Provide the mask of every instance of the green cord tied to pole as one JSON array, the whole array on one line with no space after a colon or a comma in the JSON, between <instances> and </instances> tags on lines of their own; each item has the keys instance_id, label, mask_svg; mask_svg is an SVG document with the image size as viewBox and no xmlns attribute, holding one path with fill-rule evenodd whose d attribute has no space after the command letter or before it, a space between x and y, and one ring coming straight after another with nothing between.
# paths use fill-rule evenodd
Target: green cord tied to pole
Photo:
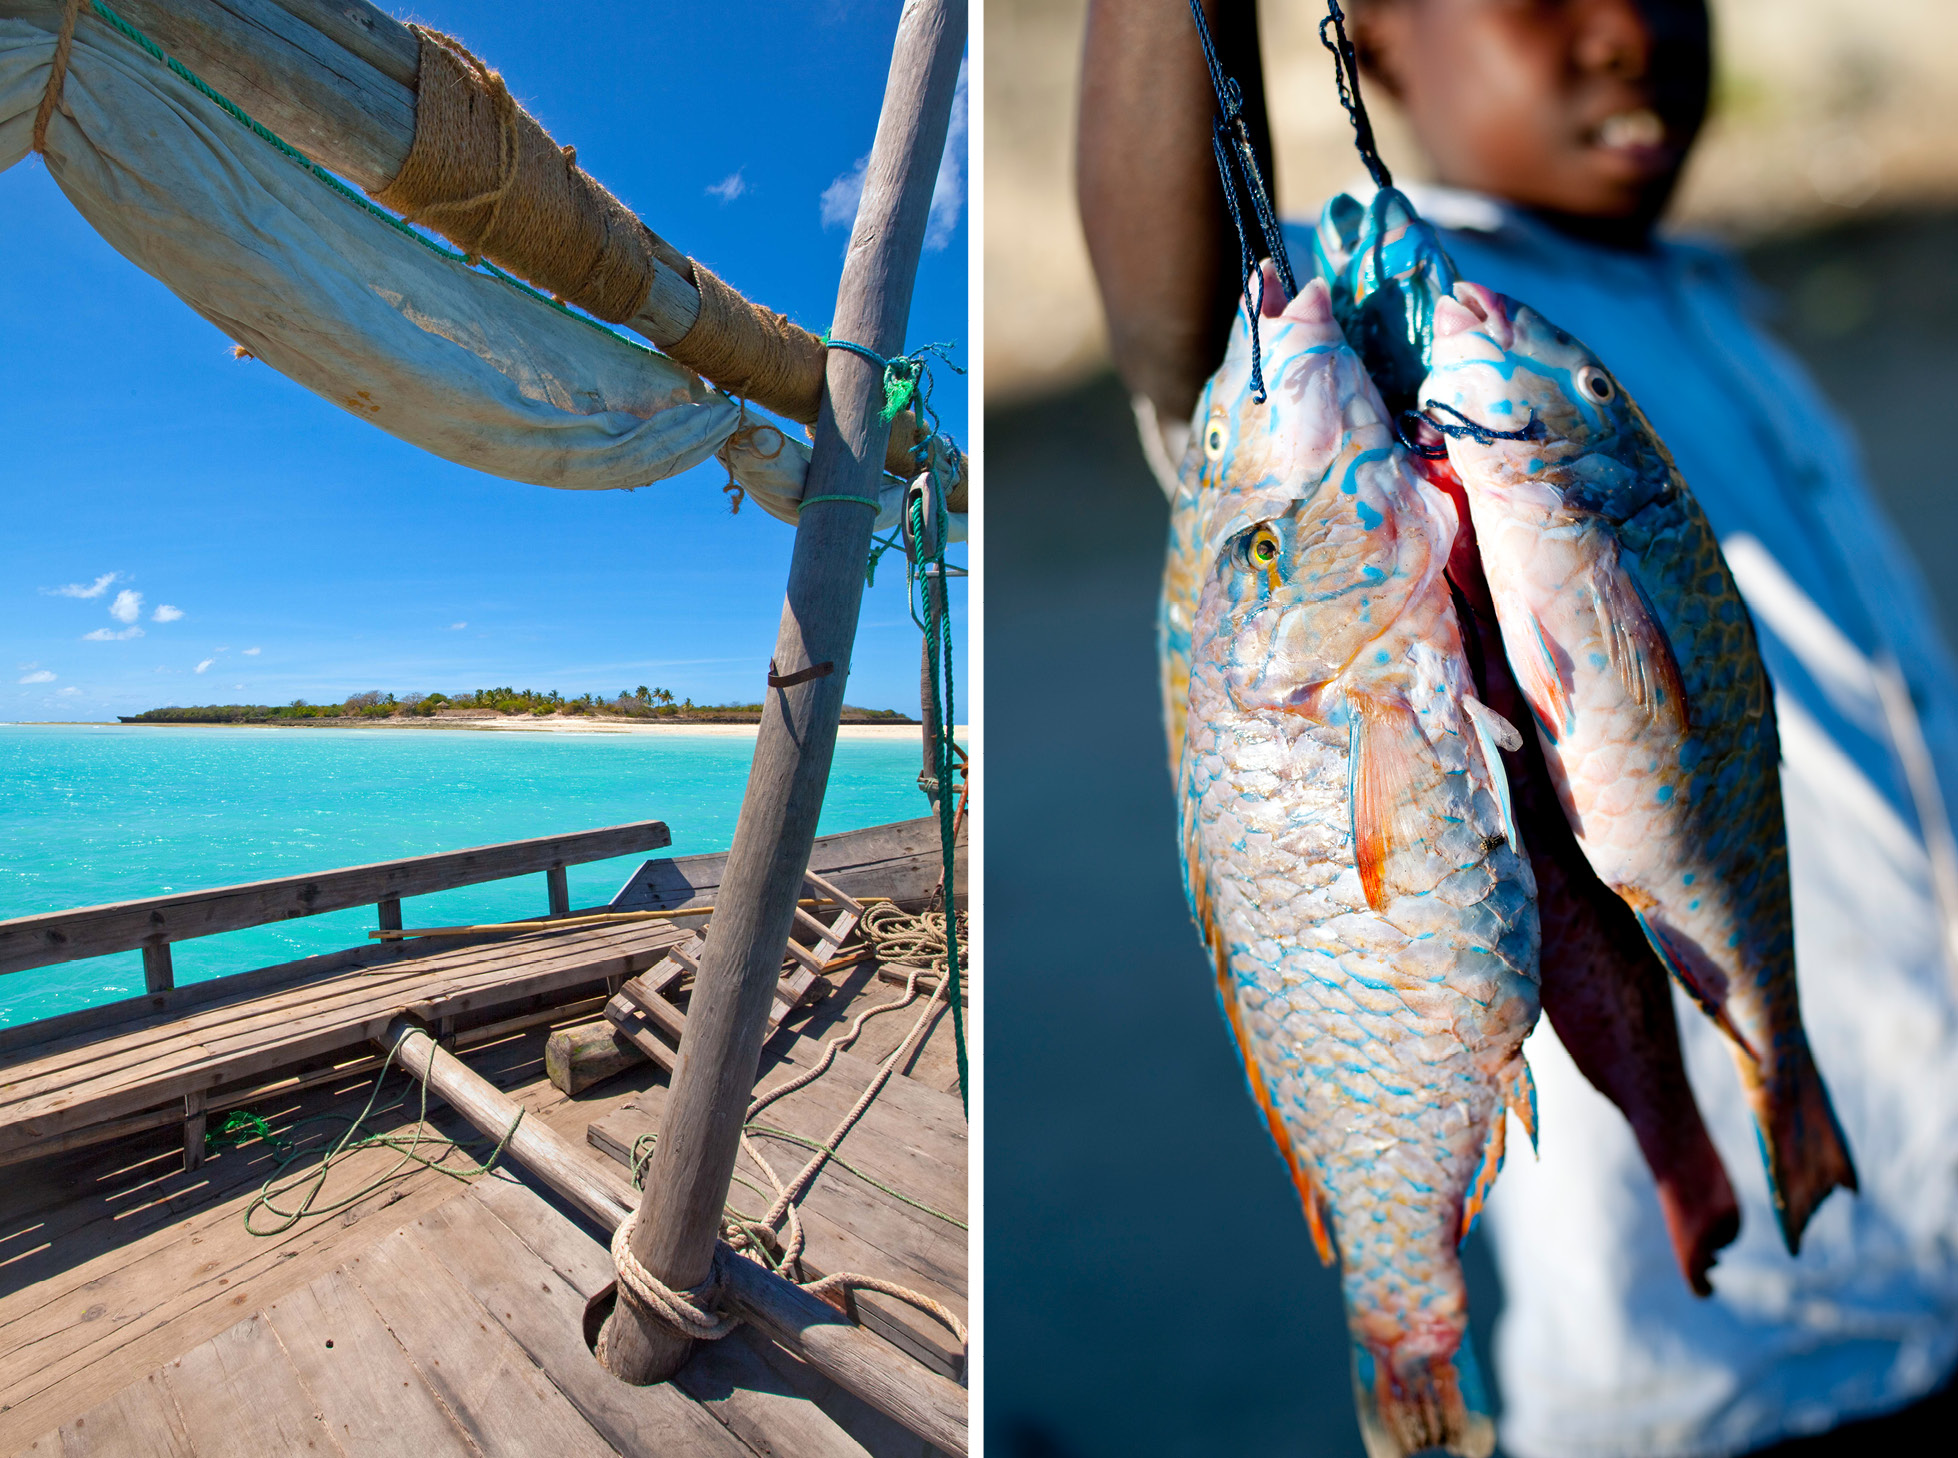
<instances>
[{"instance_id":1,"label":"green cord tied to pole","mask_svg":"<svg viewBox=\"0 0 1958 1458\"><path fill-rule=\"evenodd\" d=\"M879 421L888 425L916 399L921 420L928 414L931 382L930 358L934 356L957 374L966 372L950 360L951 343L942 342L925 345L909 353L887 358L861 344L820 335L826 347L845 350L859 356L882 369L885 403L879 414ZM934 416L930 423L935 434L936 421Z\"/></svg>"}]
</instances>

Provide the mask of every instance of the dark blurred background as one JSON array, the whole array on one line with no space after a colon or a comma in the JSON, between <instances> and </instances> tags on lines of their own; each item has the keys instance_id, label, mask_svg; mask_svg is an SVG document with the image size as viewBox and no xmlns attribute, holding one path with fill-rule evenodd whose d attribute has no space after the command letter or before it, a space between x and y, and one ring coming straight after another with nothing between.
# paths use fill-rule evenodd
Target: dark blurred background
<instances>
[{"instance_id":1,"label":"dark blurred background","mask_svg":"<svg viewBox=\"0 0 1958 1458\"><path fill-rule=\"evenodd\" d=\"M987 754L986 1450L998 1458L1243 1454L1359 1458L1336 1276L1317 1264L1292 1188L1248 1099L1183 901L1155 676L1153 624L1167 509L1141 458L1127 401L1100 358L1099 326L1075 239L1065 168L1080 5L998 0L988 8L986 540ZM1740 245L1783 340L1803 358L1859 434L1872 481L1930 577L1948 637L1958 638L1958 514L1945 439L1958 389L1958 206L1895 160L1883 130L1894 95L1828 114L1834 171L1776 173L1789 130L1744 72L1725 79L1744 116L1709 136L1709 163L1728 210L1684 200L1687 220ZM1484 1374L1501 1291L1479 1236L1468 1249L1471 1296ZM1794 1L1774 12L1789 24L1849 7ZM1729 43L1760 6L1715 5ZM1298 55L1283 49L1269 63L1278 86ZM1267 50L1289 33L1267 21Z\"/></svg>"}]
</instances>

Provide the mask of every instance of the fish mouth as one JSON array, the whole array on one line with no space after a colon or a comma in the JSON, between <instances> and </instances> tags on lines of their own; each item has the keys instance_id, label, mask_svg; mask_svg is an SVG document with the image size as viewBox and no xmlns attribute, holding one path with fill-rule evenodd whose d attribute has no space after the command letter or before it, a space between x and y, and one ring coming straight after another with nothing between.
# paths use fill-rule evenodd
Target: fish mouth
<instances>
[{"instance_id":1,"label":"fish mouth","mask_svg":"<svg viewBox=\"0 0 1958 1458\"><path fill-rule=\"evenodd\" d=\"M1470 332L1479 332L1487 336L1499 349L1507 351L1514 342L1515 330L1504 299L1493 291L1472 282L1458 281L1454 287L1452 297L1437 299L1432 328L1437 339Z\"/></svg>"}]
</instances>

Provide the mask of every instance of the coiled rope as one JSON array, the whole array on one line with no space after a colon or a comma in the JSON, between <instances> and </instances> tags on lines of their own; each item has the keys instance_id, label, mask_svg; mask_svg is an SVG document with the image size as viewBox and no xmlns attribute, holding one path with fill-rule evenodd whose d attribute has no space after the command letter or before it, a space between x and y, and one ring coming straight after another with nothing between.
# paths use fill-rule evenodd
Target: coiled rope
<instances>
[{"instance_id":1,"label":"coiled rope","mask_svg":"<svg viewBox=\"0 0 1958 1458\"><path fill-rule=\"evenodd\" d=\"M446 1161L465 1149L461 1143L427 1133L429 1089L426 1077L419 1078L420 1102L417 1118L408 1134L362 1134L403 1041L421 1030L410 1028L389 1049L363 1110L349 1122L338 1115L322 1115L296 1121L283 1139L273 1135L262 1119L250 1115L228 1118L221 1134L233 1134L248 1126L270 1145L278 1162L244 1213L245 1229L254 1236L269 1237L288 1232L305 1219L340 1213L418 1169L428 1169L463 1183L493 1171L524 1115L521 1108L486 1160L452 1168ZM370 1147L398 1150L400 1158L384 1173L340 1197L327 1201L324 1192L336 1164ZM345 1122L344 1131L315 1168L285 1180L285 1171L311 1154L289 1136L307 1125ZM263 1209L277 1222L260 1229L253 1217ZM279 1201L297 1191L298 1200L286 1207Z\"/></svg>"},{"instance_id":2,"label":"coiled rope","mask_svg":"<svg viewBox=\"0 0 1958 1458\"><path fill-rule=\"evenodd\" d=\"M901 996L861 1011L844 1033L827 1041L822 1056L809 1069L752 1100L742 1132L742 1148L769 1184L766 1190L737 1171L734 1180L773 1203L758 1220L729 1205L723 1211L722 1239L733 1251L799 1283L805 1290L847 1312L849 1291L873 1290L911 1305L944 1324L963 1345L968 1340L965 1325L943 1303L893 1282L856 1272L836 1272L812 1282L802 1282L801 1258L806 1240L796 1205L827 1162L833 1162L873 1187L926 1214L965 1231L967 1223L873 1177L840 1155L837 1148L924 1036L951 984L943 913L906 914L885 903L867 911L861 928L885 965L907 971ZM821 1141L759 1122L757 1116L770 1105L825 1075L873 1017L905 1008L917 999L922 981L936 973L932 992L915 1022L829 1136ZM712 1309L720 1278L718 1271L702 1286L676 1292L657 1280L629 1252L630 1219L615 1232L612 1249L622 1288L687 1336L714 1341L733 1329L734 1320ZM785 1182L756 1142L757 1137L791 1143L813 1151L800 1171ZM640 1188L659 1135L651 1132L636 1139L631 1152L631 1180ZM786 1241L776 1232L786 1222Z\"/></svg>"}]
</instances>

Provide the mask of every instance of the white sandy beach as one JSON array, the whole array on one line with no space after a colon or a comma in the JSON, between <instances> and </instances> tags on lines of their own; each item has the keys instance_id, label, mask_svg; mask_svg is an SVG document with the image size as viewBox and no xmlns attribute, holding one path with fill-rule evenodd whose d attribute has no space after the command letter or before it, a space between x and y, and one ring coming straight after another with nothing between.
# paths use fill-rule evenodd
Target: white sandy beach
<instances>
[{"instance_id":1,"label":"white sandy beach","mask_svg":"<svg viewBox=\"0 0 1958 1458\"><path fill-rule=\"evenodd\" d=\"M583 716L542 718L526 715L511 716L406 718L360 722L338 721L281 721L251 724L150 724L125 726L83 722L47 721L47 727L139 727L147 730L229 728L269 729L456 730L573 735L651 735L656 736L755 737L759 726L754 723L679 723L587 718ZM839 725L839 738L860 741L919 740L920 724L845 724ZM963 740L967 734L967 726L957 725L954 734Z\"/></svg>"}]
</instances>

